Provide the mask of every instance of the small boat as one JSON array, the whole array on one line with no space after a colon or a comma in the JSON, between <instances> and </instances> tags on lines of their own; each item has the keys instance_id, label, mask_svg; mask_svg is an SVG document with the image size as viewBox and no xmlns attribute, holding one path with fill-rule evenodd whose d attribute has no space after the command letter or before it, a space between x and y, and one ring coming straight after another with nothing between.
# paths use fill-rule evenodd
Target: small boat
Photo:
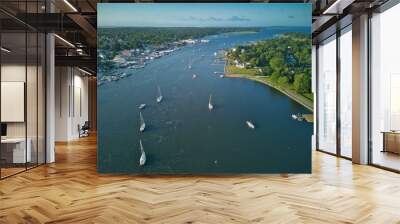
<instances>
[{"instance_id":1,"label":"small boat","mask_svg":"<svg viewBox=\"0 0 400 224\"><path fill-rule=\"evenodd\" d=\"M140 166L144 166L146 162L146 156L142 143L141 139L140 142L140 147L141 155L139 160L139 164Z\"/></svg>"},{"instance_id":2,"label":"small boat","mask_svg":"<svg viewBox=\"0 0 400 224\"><path fill-rule=\"evenodd\" d=\"M140 132L143 132L145 129L146 125L141 112L140 113L140 130L139 128Z\"/></svg>"},{"instance_id":3,"label":"small boat","mask_svg":"<svg viewBox=\"0 0 400 224\"><path fill-rule=\"evenodd\" d=\"M255 125L250 121L246 121L247 126L252 129L255 129Z\"/></svg>"},{"instance_id":4,"label":"small boat","mask_svg":"<svg viewBox=\"0 0 400 224\"><path fill-rule=\"evenodd\" d=\"M157 103L160 103L161 102L163 98L160 87L158 85L158 89L159 95L156 99Z\"/></svg>"},{"instance_id":5,"label":"small boat","mask_svg":"<svg viewBox=\"0 0 400 224\"><path fill-rule=\"evenodd\" d=\"M146 106L146 104L140 104L138 108L141 110L145 108Z\"/></svg>"},{"instance_id":6,"label":"small boat","mask_svg":"<svg viewBox=\"0 0 400 224\"><path fill-rule=\"evenodd\" d=\"M218 77L223 78L224 78L224 75L222 74Z\"/></svg>"},{"instance_id":7,"label":"small boat","mask_svg":"<svg viewBox=\"0 0 400 224\"><path fill-rule=\"evenodd\" d=\"M191 69L193 67L190 65L189 64L188 69Z\"/></svg>"},{"instance_id":8,"label":"small boat","mask_svg":"<svg viewBox=\"0 0 400 224\"><path fill-rule=\"evenodd\" d=\"M292 119L300 121L302 121L304 118L302 114L298 113L299 114L293 114L291 115Z\"/></svg>"},{"instance_id":9,"label":"small boat","mask_svg":"<svg viewBox=\"0 0 400 224\"><path fill-rule=\"evenodd\" d=\"M212 95L210 95L209 100L208 107L210 111L214 108L213 107L211 100L212 100Z\"/></svg>"},{"instance_id":10,"label":"small boat","mask_svg":"<svg viewBox=\"0 0 400 224\"><path fill-rule=\"evenodd\" d=\"M217 52L214 52L214 56L217 56Z\"/></svg>"},{"instance_id":11,"label":"small boat","mask_svg":"<svg viewBox=\"0 0 400 224\"><path fill-rule=\"evenodd\" d=\"M194 73L192 78L195 79L197 77L196 73L195 75Z\"/></svg>"}]
</instances>

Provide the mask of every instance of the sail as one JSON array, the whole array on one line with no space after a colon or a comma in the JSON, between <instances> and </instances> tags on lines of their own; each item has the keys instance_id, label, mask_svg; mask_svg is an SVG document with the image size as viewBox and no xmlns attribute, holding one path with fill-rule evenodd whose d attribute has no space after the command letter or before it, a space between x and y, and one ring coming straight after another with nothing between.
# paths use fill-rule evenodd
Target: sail
<instances>
[{"instance_id":1,"label":"sail","mask_svg":"<svg viewBox=\"0 0 400 224\"><path fill-rule=\"evenodd\" d=\"M141 111L140 114L140 129L139 127L140 132L143 132L145 129L146 125L143 117Z\"/></svg>"},{"instance_id":2,"label":"sail","mask_svg":"<svg viewBox=\"0 0 400 224\"><path fill-rule=\"evenodd\" d=\"M140 111L140 121L141 123L139 124L143 125L145 123L144 120L142 113Z\"/></svg>"},{"instance_id":3,"label":"sail","mask_svg":"<svg viewBox=\"0 0 400 224\"><path fill-rule=\"evenodd\" d=\"M160 87L158 86L159 97L162 97L162 95Z\"/></svg>"},{"instance_id":4,"label":"sail","mask_svg":"<svg viewBox=\"0 0 400 224\"><path fill-rule=\"evenodd\" d=\"M141 153L144 153L144 150L141 139L140 140L140 149Z\"/></svg>"},{"instance_id":5,"label":"sail","mask_svg":"<svg viewBox=\"0 0 400 224\"><path fill-rule=\"evenodd\" d=\"M156 99L159 104L161 102L163 98L160 87L158 85L158 89L159 95Z\"/></svg>"},{"instance_id":6,"label":"sail","mask_svg":"<svg viewBox=\"0 0 400 224\"><path fill-rule=\"evenodd\" d=\"M208 107L210 111L211 109L212 111L213 107L211 100L212 100L212 95L210 95L209 100Z\"/></svg>"},{"instance_id":7,"label":"sail","mask_svg":"<svg viewBox=\"0 0 400 224\"><path fill-rule=\"evenodd\" d=\"M141 166L145 165L146 161L146 154L145 154L141 139L140 140L140 147L141 155L139 161L139 165Z\"/></svg>"}]
</instances>

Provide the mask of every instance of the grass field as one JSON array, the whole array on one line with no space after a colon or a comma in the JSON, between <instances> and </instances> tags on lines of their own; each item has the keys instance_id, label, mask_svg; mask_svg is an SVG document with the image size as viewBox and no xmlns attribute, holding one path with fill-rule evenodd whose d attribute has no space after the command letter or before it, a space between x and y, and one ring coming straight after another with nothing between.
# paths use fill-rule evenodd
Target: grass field
<instances>
[{"instance_id":1,"label":"grass field","mask_svg":"<svg viewBox=\"0 0 400 224\"><path fill-rule=\"evenodd\" d=\"M226 66L225 69L226 73L231 74L249 75L260 75L260 71L259 73L258 69L254 69L240 68L235 66L229 65L230 66Z\"/></svg>"}]
</instances>

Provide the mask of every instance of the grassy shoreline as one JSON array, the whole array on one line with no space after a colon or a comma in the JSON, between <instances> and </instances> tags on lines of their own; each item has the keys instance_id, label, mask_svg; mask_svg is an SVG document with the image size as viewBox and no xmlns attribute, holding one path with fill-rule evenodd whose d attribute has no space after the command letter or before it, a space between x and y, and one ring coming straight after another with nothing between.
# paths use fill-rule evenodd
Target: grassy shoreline
<instances>
[{"instance_id":1,"label":"grassy shoreline","mask_svg":"<svg viewBox=\"0 0 400 224\"><path fill-rule=\"evenodd\" d=\"M284 86L279 86L271 81L268 76L263 76L257 75L252 72L249 72L252 74L247 74L243 72L240 72L240 74L236 72L231 72L228 65L225 68L225 72L224 76L230 78L245 78L259 82L274 88L286 95L290 98L302 105L312 112L313 110L313 101L302 95L288 88L282 87ZM247 69L243 69L241 70L245 70Z\"/></svg>"}]
</instances>

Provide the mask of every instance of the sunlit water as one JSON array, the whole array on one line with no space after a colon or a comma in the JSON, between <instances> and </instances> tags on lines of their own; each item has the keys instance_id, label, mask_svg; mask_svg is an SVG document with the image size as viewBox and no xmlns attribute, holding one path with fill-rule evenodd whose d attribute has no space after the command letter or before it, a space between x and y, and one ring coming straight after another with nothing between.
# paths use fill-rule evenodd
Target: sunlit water
<instances>
[{"instance_id":1,"label":"sunlit water","mask_svg":"<svg viewBox=\"0 0 400 224\"><path fill-rule=\"evenodd\" d=\"M291 119L292 113L310 113L307 109L271 87L250 80L234 78L221 78L213 72L223 72L223 64L214 64L214 53L223 48L228 48L251 41L270 38L280 33L291 31L309 32L308 29L295 28L287 29L267 29L255 34L223 34L209 37L210 43L187 46L172 54L156 60L140 70L124 70L134 74L119 81L107 83L98 88L98 122L99 126L98 139L98 168L100 172L123 173L251 173L284 172L292 173L309 172L311 167L311 144L312 124ZM142 112L147 126L145 132L139 133L139 111L138 106L143 103L148 105ZM142 139L148 162L143 167L139 166L140 151L138 139ZM158 94L157 86L161 87L164 100L158 104L156 98ZM254 130L246 127L245 120L252 120L256 127ZM208 103L210 93L212 96L214 109L209 112ZM193 69L187 68L191 60ZM193 74L198 76L193 80Z\"/></svg>"}]
</instances>

